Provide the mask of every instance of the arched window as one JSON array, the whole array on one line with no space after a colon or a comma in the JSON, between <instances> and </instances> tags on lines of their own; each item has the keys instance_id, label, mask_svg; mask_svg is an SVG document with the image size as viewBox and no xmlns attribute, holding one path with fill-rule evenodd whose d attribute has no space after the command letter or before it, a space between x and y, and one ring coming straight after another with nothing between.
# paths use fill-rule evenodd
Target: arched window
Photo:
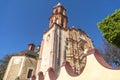
<instances>
[{"instance_id":1,"label":"arched window","mask_svg":"<svg viewBox=\"0 0 120 80\"><path fill-rule=\"evenodd\" d=\"M63 15L66 15L65 10L63 10Z\"/></svg>"},{"instance_id":2,"label":"arched window","mask_svg":"<svg viewBox=\"0 0 120 80\"><path fill-rule=\"evenodd\" d=\"M56 21L57 25L59 21L57 18Z\"/></svg>"},{"instance_id":3,"label":"arched window","mask_svg":"<svg viewBox=\"0 0 120 80\"><path fill-rule=\"evenodd\" d=\"M63 21L64 23L63 19L61 22L61 26L63 26Z\"/></svg>"},{"instance_id":4,"label":"arched window","mask_svg":"<svg viewBox=\"0 0 120 80\"><path fill-rule=\"evenodd\" d=\"M61 8L58 8L58 13L62 12L61 11Z\"/></svg>"}]
</instances>

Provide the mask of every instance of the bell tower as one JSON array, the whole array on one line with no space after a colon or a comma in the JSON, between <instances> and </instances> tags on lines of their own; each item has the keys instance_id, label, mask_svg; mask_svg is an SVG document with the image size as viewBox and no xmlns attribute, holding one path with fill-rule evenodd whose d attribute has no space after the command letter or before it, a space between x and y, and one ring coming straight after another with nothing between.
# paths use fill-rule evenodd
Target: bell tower
<instances>
[{"instance_id":1,"label":"bell tower","mask_svg":"<svg viewBox=\"0 0 120 80\"><path fill-rule=\"evenodd\" d=\"M49 28L51 28L53 23L56 23L57 24L63 28L67 28L67 24L68 20L66 14L66 9L59 3L55 6L54 6L52 14L50 18L49 17L49 21L50 23Z\"/></svg>"},{"instance_id":2,"label":"bell tower","mask_svg":"<svg viewBox=\"0 0 120 80\"><path fill-rule=\"evenodd\" d=\"M45 75L48 69L48 68L52 67L55 70L56 74L59 74L60 65L61 67L63 62L64 62L65 58L64 59L65 49L65 44L66 36L67 24L68 20L67 22L66 10L59 2L57 5L53 7L53 9L51 17L49 19L50 22L49 29L44 32L43 37L42 43L41 45L41 49L39 53L39 58L36 71L36 76L38 73L38 72L42 71L44 75Z\"/></svg>"}]
</instances>

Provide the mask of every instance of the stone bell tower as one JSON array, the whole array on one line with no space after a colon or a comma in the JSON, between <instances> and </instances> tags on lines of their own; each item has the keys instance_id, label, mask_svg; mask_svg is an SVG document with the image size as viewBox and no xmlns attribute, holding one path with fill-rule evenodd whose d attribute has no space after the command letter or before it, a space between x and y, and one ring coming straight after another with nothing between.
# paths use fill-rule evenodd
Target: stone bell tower
<instances>
[{"instance_id":1,"label":"stone bell tower","mask_svg":"<svg viewBox=\"0 0 120 80\"><path fill-rule=\"evenodd\" d=\"M50 22L50 26L48 27L52 27L53 22L54 23L58 23L57 24L64 28L67 28L67 24L68 20L66 14L66 10L59 2L53 9L52 15L49 20Z\"/></svg>"},{"instance_id":2,"label":"stone bell tower","mask_svg":"<svg viewBox=\"0 0 120 80\"><path fill-rule=\"evenodd\" d=\"M45 31L43 35L43 41L42 39L41 49L39 53L39 57L36 73L37 76L38 72L42 71L44 74L45 75L46 71L47 73L48 68L52 67L55 71L56 73L59 72L59 69L63 62L65 58L64 59L65 48L65 44L66 36L65 36L67 28L67 24L68 20L67 22L66 9L59 3L55 6L54 6L51 17L49 19L49 26L48 30Z\"/></svg>"}]
</instances>

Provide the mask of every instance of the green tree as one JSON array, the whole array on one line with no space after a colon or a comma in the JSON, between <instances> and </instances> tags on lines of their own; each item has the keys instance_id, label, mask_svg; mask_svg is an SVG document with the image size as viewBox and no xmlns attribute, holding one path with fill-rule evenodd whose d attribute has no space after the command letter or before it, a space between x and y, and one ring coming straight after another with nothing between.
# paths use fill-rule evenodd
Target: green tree
<instances>
[{"instance_id":1,"label":"green tree","mask_svg":"<svg viewBox=\"0 0 120 80\"><path fill-rule=\"evenodd\" d=\"M120 48L120 9L118 10L117 10L112 14L110 15L100 22L98 24L99 29L102 31L103 35L109 43L110 43Z\"/></svg>"},{"instance_id":2,"label":"green tree","mask_svg":"<svg viewBox=\"0 0 120 80\"><path fill-rule=\"evenodd\" d=\"M7 55L9 54L5 55L1 60L0 58L0 80L3 80L3 77L7 68L8 63L11 57L11 55Z\"/></svg>"}]
</instances>

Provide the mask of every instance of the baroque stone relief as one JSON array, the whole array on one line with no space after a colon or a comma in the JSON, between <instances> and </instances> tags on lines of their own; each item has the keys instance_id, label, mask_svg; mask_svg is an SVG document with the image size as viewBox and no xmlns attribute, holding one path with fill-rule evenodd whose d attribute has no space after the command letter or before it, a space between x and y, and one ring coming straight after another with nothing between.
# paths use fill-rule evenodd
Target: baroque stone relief
<instances>
[{"instance_id":1,"label":"baroque stone relief","mask_svg":"<svg viewBox=\"0 0 120 80\"><path fill-rule=\"evenodd\" d=\"M81 36L79 33L79 31L77 31L73 29L74 30L70 30L67 32L66 41L66 62L67 60L70 64L75 74L79 75L83 70L85 66L86 62L86 57L84 53L84 44L86 44L86 41L80 38Z\"/></svg>"}]
</instances>

